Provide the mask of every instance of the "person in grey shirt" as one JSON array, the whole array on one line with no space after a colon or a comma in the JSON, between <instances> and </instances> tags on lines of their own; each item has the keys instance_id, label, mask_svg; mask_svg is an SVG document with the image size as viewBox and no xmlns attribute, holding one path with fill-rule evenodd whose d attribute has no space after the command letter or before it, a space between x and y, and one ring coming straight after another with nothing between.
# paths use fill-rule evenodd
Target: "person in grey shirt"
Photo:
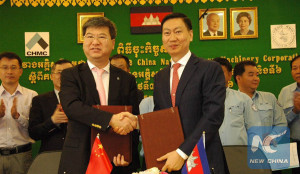
<instances>
[{"instance_id":1,"label":"person in grey shirt","mask_svg":"<svg viewBox=\"0 0 300 174\"><path fill-rule=\"evenodd\" d=\"M269 92L257 91L258 86L260 81L259 74L257 67L255 62L251 61L244 61L237 63L234 69L234 78L238 86L240 91L248 95L252 99L253 103L252 107L255 112L257 126L287 126L287 121L284 114L282 107L278 103L276 98L273 94Z\"/></svg>"},{"instance_id":2,"label":"person in grey shirt","mask_svg":"<svg viewBox=\"0 0 300 174\"><path fill-rule=\"evenodd\" d=\"M221 66L223 70L225 78L226 93L225 106L225 110L224 119L222 124L219 130L221 141L223 146L226 145L247 145L247 129L250 128L250 125L254 125L250 122L255 118L253 109L251 107L253 102L247 95L238 91L232 89L228 87L228 83L231 79L232 75L232 66L227 59L221 58L216 58L212 60L218 62Z\"/></svg>"},{"instance_id":3,"label":"person in grey shirt","mask_svg":"<svg viewBox=\"0 0 300 174\"><path fill-rule=\"evenodd\" d=\"M296 56L290 63L291 69L291 74L295 82L289 85L284 87L281 91L278 98L279 103L281 104L284 110L285 115L288 122L291 134L291 137L292 141L297 142L298 157L299 159L300 145L300 118L299 120L300 112L300 60L300 56ZM300 167L292 169L292 174L296 174L300 173Z\"/></svg>"}]
</instances>

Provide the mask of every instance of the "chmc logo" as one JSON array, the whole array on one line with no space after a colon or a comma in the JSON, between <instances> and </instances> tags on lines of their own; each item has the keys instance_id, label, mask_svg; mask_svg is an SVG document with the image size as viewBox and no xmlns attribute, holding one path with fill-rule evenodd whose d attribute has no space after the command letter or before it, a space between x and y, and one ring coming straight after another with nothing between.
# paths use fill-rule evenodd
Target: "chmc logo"
<instances>
[{"instance_id":1,"label":"chmc logo","mask_svg":"<svg viewBox=\"0 0 300 174\"><path fill-rule=\"evenodd\" d=\"M25 32L25 56L49 56L49 32Z\"/></svg>"}]
</instances>

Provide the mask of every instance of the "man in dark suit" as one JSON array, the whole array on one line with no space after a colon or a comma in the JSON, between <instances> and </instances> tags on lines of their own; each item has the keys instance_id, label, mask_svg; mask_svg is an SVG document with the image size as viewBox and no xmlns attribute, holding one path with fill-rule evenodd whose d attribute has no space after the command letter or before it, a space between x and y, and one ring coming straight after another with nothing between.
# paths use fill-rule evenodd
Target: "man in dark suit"
<instances>
[{"instance_id":1,"label":"man in dark suit","mask_svg":"<svg viewBox=\"0 0 300 174\"><path fill-rule=\"evenodd\" d=\"M68 60L61 59L54 63L51 70L51 78L54 86L54 90L50 92L43 94L37 96L33 98L29 118L29 125L28 129L30 137L36 140L41 140L41 147L39 152L48 151L58 150L62 150L63 145L65 138L67 128L66 125L68 119L66 115L62 110L59 100L58 92L60 91L61 81L60 79L61 73L64 69L72 67L72 63Z\"/></svg>"},{"instance_id":2,"label":"man in dark suit","mask_svg":"<svg viewBox=\"0 0 300 174\"><path fill-rule=\"evenodd\" d=\"M218 131L222 123L224 116L224 102L226 93L224 75L220 66L215 62L202 59L197 57L189 51L189 45L193 38L193 32L190 19L185 15L181 13L174 13L165 17L162 22L162 38L163 44L168 53L171 57L171 65L163 69L156 74L154 81L154 98L155 110L165 109L174 106L178 106L182 125L185 138L184 142L176 149L159 158L158 161L162 161L166 160L162 170L177 173L181 173L179 171L197 143L205 130L205 144L209 165L212 171L217 174L223 174L226 170L224 163L224 155Z\"/></svg>"},{"instance_id":3,"label":"man in dark suit","mask_svg":"<svg viewBox=\"0 0 300 174\"><path fill-rule=\"evenodd\" d=\"M217 31L219 30L220 22L220 18L218 14L214 13L209 13L207 16L207 22L208 30L202 34L204 35L202 36L223 36L223 32L221 31Z\"/></svg>"},{"instance_id":4,"label":"man in dark suit","mask_svg":"<svg viewBox=\"0 0 300 174\"><path fill-rule=\"evenodd\" d=\"M83 30L84 39L83 46L83 50L87 58L87 63L81 64L69 69L63 71L60 95L61 103L64 111L69 118L68 129L61 158L59 170L59 174L81 174L85 173L90 159L91 135L91 128L94 127L104 131L111 127L117 133L124 135L134 130L137 124L137 117L127 112L122 112L118 114L113 114L93 108L92 105L133 105L133 114L139 114L137 99L137 88L134 76L109 64L109 57L115 45L116 32L115 23L104 17L90 18L84 25ZM126 167L114 167L112 173L133 173L139 166L137 147L138 135L134 134L133 137L134 140L132 149L133 153L132 163L130 164L124 160L124 156L121 154L114 158L114 164L117 166L128 166Z\"/></svg>"},{"instance_id":5,"label":"man in dark suit","mask_svg":"<svg viewBox=\"0 0 300 174\"><path fill-rule=\"evenodd\" d=\"M121 69L129 73L130 71L130 67L129 58L126 56L119 54L117 54L110 57L110 63L116 67ZM144 99L144 95L143 91L138 89L137 93L138 95L138 104L140 104L140 102Z\"/></svg>"}]
</instances>

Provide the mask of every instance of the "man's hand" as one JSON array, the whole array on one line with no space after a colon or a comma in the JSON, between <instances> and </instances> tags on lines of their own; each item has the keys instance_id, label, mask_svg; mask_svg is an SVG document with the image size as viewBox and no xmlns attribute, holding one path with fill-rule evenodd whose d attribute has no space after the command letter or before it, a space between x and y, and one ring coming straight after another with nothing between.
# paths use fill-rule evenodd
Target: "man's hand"
<instances>
[{"instance_id":1,"label":"man's hand","mask_svg":"<svg viewBox=\"0 0 300 174\"><path fill-rule=\"evenodd\" d=\"M65 113L64 113L60 104L58 104L52 116L51 115L51 119L54 124L67 123L68 121L68 119Z\"/></svg>"},{"instance_id":2,"label":"man's hand","mask_svg":"<svg viewBox=\"0 0 300 174\"><path fill-rule=\"evenodd\" d=\"M119 154L117 155L119 156L114 156L113 161L114 165L117 166L127 166L130 164L128 162L124 160L124 156Z\"/></svg>"},{"instance_id":3,"label":"man's hand","mask_svg":"<svg viewBox=\"0 0 300 174\"><path fill-rule=\"evenodd\" d=\"M138 128L137 127L138 122L137 124L138 121L137 116L134 115L128 112L124 112L122 116L121 114L120 120L122 120L128 118L129 119L131 124L134 129Z\"/></svg>"},{"instance_id":4,"label":"man's hand","mask_svg":"<svg viewBox=\"0 0 300 174\"><path fill-rule=\"evenodd\" d=\"M128 112L121 112L121 113L113 115L109 124L113 129L115 132L121 135L125 135L129 133L134 130L137 126L137 118L135 116Z\"/></svg>"},{"instance_id":5,"label":"man's hand","mask_svg":"<svg viewBox=\"0 0 300 174\"><path fill-rule=\"evenodd\" d=\"M177 171L181 169L184 163L184 159L175 151L171 151L173 152L170 152L163 156L157 159L157 161L162 161L166 160L166 162L162 169L163 173L165 171L171 172L172 171Z\"/></svg>"},{"instance_id":6,"label":"man's hand","mask_svg":"<svg viewBox=\"0 0 300 174\"><path fill-rule=\"evenodd\" d=\"M299 114L300 112L300 92L294 92L294 100L293 98L294 105L293 112L297 114Z\"/></svg>"},{"instance_id":7,"label":"man's hand","mask_svg":"<svg viewBox=\"0 0 300 174\"><path fill-rule=\"evenodd\" d=\"M11 114L14 119L18 119L20 115L17 111L17 100L16 96L13 100L13 104L11 110Z\"/></svg>"},{"instance_id":8,"label":"man's hand","mask_svg":"<svg viewBox=\"0 0 300 174\"><path fill-rule=\"evenodd\" d=\"M5 115L5 109L6 109L3 99L1 99L0 112L0 118L4 117Z\"/></svg>"}]
</instances>

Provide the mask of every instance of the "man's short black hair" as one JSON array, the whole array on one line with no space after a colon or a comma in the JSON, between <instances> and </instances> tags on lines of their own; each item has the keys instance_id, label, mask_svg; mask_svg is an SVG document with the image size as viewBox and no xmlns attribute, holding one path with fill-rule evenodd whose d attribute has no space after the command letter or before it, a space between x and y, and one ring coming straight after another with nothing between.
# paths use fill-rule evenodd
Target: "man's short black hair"
<instances>
[{"instance_id":1,"label":"man's short black hair","mask_svg":"<svg viewBox=\"0 0 300 174\"><path fill-rule=\"evenodd\" d=\"M300 58L300 55L296 56L290 63L290 66L292 70L292 65L294 61Z\"/></svg>"},{"instance_id":2,"label":"man's short black hair","mask_svg":"<svg viewBox=\"0 0 300 174\"><path fill-rule=\"evenodd\" d=\"M191 21L185 14L181 13L173 13L171 14L170 14L164 17L164 18L161 23L161 31L163 28L163 26L166 21L170 19L181 18L184 22L186 26L189 30L192 30L192 25Z\"/></svg>"},{"instance_id":3,"label":"man's short black hair","mask_svg":"<svg viewBox=\"0 0 300 174\"><path fill-rule=\"evenodd\" d=\"M72 62L68 60L64 59L61 59L57 61L52 65L51 70L51 72L54 72L56 67L56 65L61 65L62 64L69 63L73 66Z\"/></svg>"},{"instance_id":4,"label":"man's short black hair","mask_svg":"<svg viewBox=\"0 0 300 174\"><path fill-rule=\"evenodd\" d=\"M104 17L93 17L89 19L88 20L88 21L84 23L84 25L82 27L83 36L85 36L87 28L92 27L90 28L95 27L107 27L109 28L109 32L111 37L111 39L115 39L117 35L117 30L115 25L114 22L110 21L108 18Z\"/></svg>"},{"instance_id":5,"label":"man's short black hair","mask_svg":"<svg viewBox=\"0 0 300 174\"><path fill-rule=\"evenodd\" d=\"M123 58L126 62L128 70L130 68L130 64L129 59L127 56L120 54L116 54L112 56L108 59L111 61L113 59Z\"/></svg>"},{"instance_id":6,"label":"man's short black hair","mask_svg":"<svg viewBox=\"0 0 300 174\"><path fill-rule=\"evenodd\" d=\"M256 68L256 63L253 61L244 61L240 62L235 65L233 74L236 85L237 83L236 76L241 75L245 72L245 66L249 65L251 66L255 66Z\"/></svg>"},{"instance_id":7,"label":"man's short black hair","mask_svg":"<svg viewBox=\"0 0 300 174\"><path fill-rule=\"evenodd\" d=\"M5 57L5 58L10 59L17 59L19 64L20 68L22 68L22 60L16 53L12 52L4 52L0 54L0 60Z\"/></svg>"},{"instance_id":8,"label":"man's short black hair","mask_svg":"<svg viewBox=\"0 0 300 174\"><path fill-rule=\"evenodd\" d=\"M224 58L219 57L215 58L212 60L217 62L221 65L225 66L228 72L231 72L232 70L232 66L228 60Z\"/></svg>"}]
</instances>

